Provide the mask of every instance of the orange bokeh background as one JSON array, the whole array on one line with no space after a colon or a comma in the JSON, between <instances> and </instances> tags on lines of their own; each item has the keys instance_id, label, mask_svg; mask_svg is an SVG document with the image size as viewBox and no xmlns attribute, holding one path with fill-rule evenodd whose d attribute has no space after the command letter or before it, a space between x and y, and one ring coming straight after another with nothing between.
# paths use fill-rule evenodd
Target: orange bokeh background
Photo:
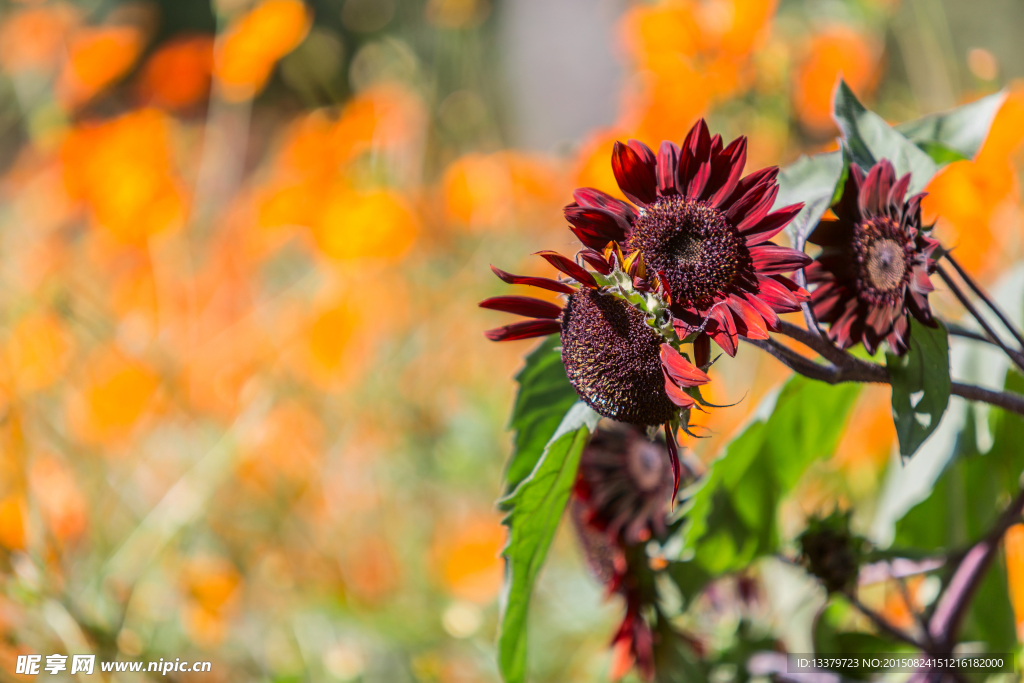
<instances>
[{"instance_id":1,"label":"orange bokeh background","mask_svg":"<svg viewBox=\"0 0 1024 683\"><path fill-rule=\"evenodd\" d=\"M749 168L780 164L835 145L830 96L838 75L883 116L899 121L928 112L885 37L905 10L898 0L861 0L840 14L771 0L662 0L620 3L602 48L615 55L623 73L605 94L615 115L550 149L519 147L501 89L501 60L486 53L507 16L498 0L384 1L226 0L206 5L194 23L168 3L86 3L42 0L5 3L0 14L0 65L5 79L0 164L0 299L6 313L0 346L0 667L22 652L62 652L75 644L52 623L59 606L80 636L110 658L195 657L215 662L207 680L284 679L399 680L394 661L420 681L497 681L492 655L505 534L493 506L511 441L503 429L515 390L511 379L530 343L489 344L481 331L508 322L474 304L506 289L486 267L552 276L532 251L574 248L560 213L575 186L594 186L620 196L608 159L615 140L678 141L700 116L726 137L750 136ZM930 183L924 216L981 282L993 283L1024 255L1020 169L1024 144L1024 83L985 72L987 58L953 55L959 75L947 106L1008 86L1009 94L977 159L949 164ZM604 681L607 639L614 617L564 535L555 544L534 629L555 654L537 657L537 681ZM875 387L863 391L835 455L802 481L792 506L805 512L876 496L896 442L886 392ZM712 438L685 442L703 462L711 462L787 372L770 358L743 347L737 360L716 364L708 400L731 407L695 419ZM1018 623L1024 625L1024 531L1013 529L1005 554ZM896 618L907 610L901 595L886 593L877 606ZM466 104L463 126L446 123L452 100Z\"/></svg>"}]
</instances>

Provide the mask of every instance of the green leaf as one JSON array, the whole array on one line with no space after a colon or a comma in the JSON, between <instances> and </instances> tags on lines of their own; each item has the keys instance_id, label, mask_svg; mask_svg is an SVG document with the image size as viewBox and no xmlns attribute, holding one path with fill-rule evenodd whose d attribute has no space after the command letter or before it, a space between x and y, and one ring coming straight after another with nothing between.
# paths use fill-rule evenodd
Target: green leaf
<instances>
[{"instance_id":1,"label":"green leaf","mask_svg":"<svg viewBox=\"0 0 1024 683\"><path fill-rule=\"evenodd\" d=\"M887 367L891 380L893 417L898 437L901 454L905 457L911 457L937 427L948 405L951 385L950 379L948 334L941 322L937 328L931 328L912 320L910 330L910 341L908 353L901 357L886 353Z\"/></svg>"},{"instance_id":2,"label":"green leaf","mask_svg":"<svg viewBox=\"0 0 1024 683\"><path fill-rule=\"evenodd\" d=\"M840 78L834 96L834 117L854 162L866 170L885 157L892 162L898 178L911 172L910 194L921 192L938 169L936 162L916 145L874 113L866 109L858 100L846 83Z\"/></svg>"},{"instance_id":3,"label":"green leaf","mask_svg":"<svg viewBox=\"0 0 1024 683\"><path fill-rule=\"evenodd\" d=\"M729 445L727 453L716 463L704 486L694 495L687 517L690 521L686 534L686 547L695 550L694 561L713 576L745 567L757 557L775 552L779 545L777 510L779 503L792 489L811 463L832 453L860 387L856 384L829 385L794 375L781 390L770 418L755 421Z\"/></svg>"},{"instance_id":4,"label":"green leaf","mask_svg":"<svg viewBox=\"0 0 1024 683\"><path fill-rule=\"evenodd\" d=\"M502 521L509 529L509 538L503 553L506 568L505 587L501 608L498 661L500 671L506 683L521 683L525 680L527 641L526 621L533 587L559 523L573 486L581 453L601 416L581 402L576 402L566 414L552 436L532 472L507 496L499 502L499 509L508 514Z\"/></svg>"},{"instance_id":5,"label":"green leaf","mask_svg":"<svg viewBox=\"0 0 1024 683\"><path fill-rule=\"evenodd\" d=\"M836 151L809 156L802 156L794 162L780 171L778 179L779 192L773 207L775 209L803 201L804 206L787 228L794 247L802 250L807 237L818 223L821 217L831 204L837 187L843 175L844 164L842 151Z\"/></svg>"},{"instance_id":6,"label":"green leaf","mask_svg":"<svg viewBox=\"0 0 1024 683\"><path fill-rule=\"evenodd\" d=\"M995 116L1006 99L1006 91L1004 90L948 111L927 116L896 126L896 130L915 143L931 156L940 165L959 159L973 159L986 138Z\"/></svg>"},{"instance_id":7,"label":"green leaf","mask_svg":"<svg viewBox=\"0 0 1024 683\"><path fill-rule=\"evenodd\" d=\"M915 142L920 149L929 155L936 164L940 167L958 161L967 159L962 154L940 142L929 140L920 140Z\"/></svg>"},{"instance_id":8,"label":"green leaf","mask_svg":"<svg viewBox=\"0 0 1024 683\"><path fill-rule=\"evenodd\" d=\"M544 340L526 357L525 365L515 377L519 387L508 429L515 430L514 449L505 473L505 495L511 493L521 481L533 471L545 448L566 413L579 398L568 380L561 359L559 335L551 335Z\"/></svg>"}]
</instances>

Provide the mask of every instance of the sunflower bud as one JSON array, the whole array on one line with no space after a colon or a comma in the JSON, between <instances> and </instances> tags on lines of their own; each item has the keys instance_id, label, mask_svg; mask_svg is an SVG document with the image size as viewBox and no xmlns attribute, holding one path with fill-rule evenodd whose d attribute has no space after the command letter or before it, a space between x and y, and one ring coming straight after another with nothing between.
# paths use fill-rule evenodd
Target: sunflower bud
<instances>
[{"instance_id":1,"label":"sunflower bud","mask_svg":"<svg viewBox=\"0 0 1024 683\"><path fill-rule=\"evenodd\" d=\"M801 560L807 571L819 579L829 592L845 592L855 584L863 551L864 541L852 533L849 528L850 514L836 512L825 519L811 519L808 527L798 539L801 550Z\"/></svg>"}]
</instances>

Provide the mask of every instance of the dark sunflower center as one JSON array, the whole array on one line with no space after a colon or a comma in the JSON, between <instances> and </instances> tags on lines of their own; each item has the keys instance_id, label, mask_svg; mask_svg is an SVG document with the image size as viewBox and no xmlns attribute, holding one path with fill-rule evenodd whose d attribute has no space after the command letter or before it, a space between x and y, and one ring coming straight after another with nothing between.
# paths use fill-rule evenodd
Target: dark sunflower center
<instances>
[{"instance_id":1,"label":"dark sunflower center","mask_svg":"<svg viewBox=\"0 0 1024 683\"><path fill-rule=\"evenodd\" d=\"M657 489L663 482L664 461L660 449L654 444L648 441L638 439L633 441L627 455L627 468L638 490L645 492Z\"/></svg>"},{"instance_id":2,"label":"dark sunflower center","mask_svg":"<svg viewBox=\"0 0 1024 683\"><path fill-rule=\"evenodd\" d=\"M661 337L646 324L642 313L621 300L585 288L571 294L563 312L561 337L562 355L568 378L582 400L603 416L639 426L647 426L663 424L679 413L678 409L666 396L660 358Z\"/></svg>"},{"instance_id":3,"label":"dark sunflower center","mask_svg":"<svg viewBox=\"0 0 1024 683\"><path fill-rule=\"evenodd\" d=\"M702 202L679 196L664 197L647 206L630 231L627 246L630 251L640 250L648 268L665 275L674 299L683 306L704 309L712 305L718 295L729 288L743 270L750 268L750 258L742 238L721 212Z\"/></svg>"},{"instance_id":4,"label":"dark sunflower center","mask_svg":"<svg viewBox=\"0 0 1024 683\"><path fill-rule=\"evenodd\" d=\"M877 289L884 291L889 291L894 289L902 283L903 277L906 272L906 266L903 249L899 244L892 240L885 239L874 242L869 249L866 261L868 278L872 285Z\"/></svg>"},{"instance_id":5,"label":"dark sunflower center","mask_svg":"<svg viewBox=\"0 0 1024 683\"><path fill-rule=\"evenodd\" d=\"M858 224L854 232L854 246L859 276L859 296L875 305L897 303L902 296L912 269L913 246L895 221L885 217L872 217Z\"/></svg>"}]
</instances>

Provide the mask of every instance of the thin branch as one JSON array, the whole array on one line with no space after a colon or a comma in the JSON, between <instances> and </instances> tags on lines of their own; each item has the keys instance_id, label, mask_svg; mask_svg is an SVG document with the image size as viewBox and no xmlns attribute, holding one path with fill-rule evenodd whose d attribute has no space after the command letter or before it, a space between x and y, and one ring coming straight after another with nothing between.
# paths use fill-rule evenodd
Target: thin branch
<instances>
[{"instance_id":1,"label":"thin branch","mask_svg":"<svg viewBox=\"0 0 1024 683\"><path fill-rule=\"evenodd\" d=\"M890 383L888 372L883 366L863 361L847 354L842 365L818 364L804 357L773 339L765 340L756 340L744 339L749 343L769 353L792 369L808 377L832 384L847 382L861 382ZM795 328L808 337L808 333L800 328Z\"/></svg>"},{"instance_id":2,"label":"thin branch","mask_svg":"<svg viewBox=\"0 0 1024 683\"><path fill-rule=\"evenodd\" d=\"M966 295L961 290L942 266L937 266L936 271L955 296L965 308L976 320L986 333L1013 361L1020 369L1024 370L1024 357L1018 352L1009 348L999 337Z\"/></svg>"},{"instance_id":3,"label":"thin branch","mask_svg":"<svg viewBox=\"0 0 1024 683\"><path fill-rule=\"evenodd\" d=\"M999 319L1003 325L1014 337L1023 350L1024 348L1024 338L1008 318L989 296L984 292L970 276L953 257L951 253L945 252L945 259L952 265L959 275L968 286L988 307Z\"/></svg>"},{"instance_id":4,"label":"thin branch","mask_svg":"<svg viewBox=\"0 0 1024 683\"><path fill-rule=\"evenodd\" d=\"M747 342L767 352L788 367L802 375L831 384L837 383L836 375L838 369L830 365L822 365L804 357L773 339L759 340L746 339Z\"/></svg>"},{"instance_id":5,"label":"thin branch","mask_svg":"<svg viewBox=\"0 0 1024 683\"><path fill-rule=\"evenodd\" d=\"M891 624L883 617L866 606L862 604L853 592L847 592L845 596L855 608L863 614L881 631L923 652L928 652L929 648L924 644L918 641L908 634Z\"/></svg>"},{"instance_id":6,"label":"thin branch","mask_svg":"<svg viewBox=\"0 0 1024 683\"><path fill-rule=\"evenodd\" d=\"M1011 392L1004 391L999 392L972 385L954 382L951 385L951 394L956 395L969 400L987 403L1024 416L1024 396Z\"/></svg>"},{"instance_id":7,"label":"thin branch","mask_svg":"<svg viewBox=\"0 0 1024 683\"><path fill-rule=\"evenodd\" d=\"M801 302L801 309L808 331L819 337L824 336L812 307L808 302ZM798 285L805 290L807 289L807 282L806 275L803 268L795 272L795 278ZM803 252L803 243L797 248Z\"/></svg>"},{"instance_id":8,"label":"thin branch","mask_svg":"<svg viewBox=\"0 0 1024 683\"><path fill-rule=\"evenodd\" d=\"M848 365L851 360L856 360L853 356L835 346L830 340L823 336L814 334L793 324L779 320L778 331L783 334L801 343L815 351L824 358L837 365Z\"/></svg>"},{"instance_id":9,"label":"thin branch","mask_svg":"<svg viewBox=\"0 0 1024 683\"><path fill-rule=\"evenodd\" d=\"M954 323L946 322L945 324L950 335L960 337L998 346L998 343L984 335Z\"/></svg>"},{"instance_id":10,"label":"thin branch","mask_svg":"<svg viewBox=\"0 0 1024 683\"><path fill-rule=\"evenodd\" d=\"M772 339L764 340L755 340L745 339L746 342L768 353L794 371L809 378L832 384L847 382L876 383L890 384L888 372L884 366L860 360L849 355L844 367L816 363ZM1024 416L1024 396L1011 392L1000 392L952 381L951 386L951 394L970 400L987 403Z\"/></svg>"},{"instance_id":11,"label":"thin branch","mask_svg":"<svg viewBox=\"0 0 1024 683\"><path fill-rule=\"evenodd\" d=\"M1022 489L1000 516L985 538L973 546L960 561L946 587L938 599L935 609L929 622L929 636L945 651L950 651L955 644L959 628L967 612L974 594L984 577L996 554L1000 541L1008 528L1018 521L1024 508L1024 489Z\"/></svg>"}]
</instances>

